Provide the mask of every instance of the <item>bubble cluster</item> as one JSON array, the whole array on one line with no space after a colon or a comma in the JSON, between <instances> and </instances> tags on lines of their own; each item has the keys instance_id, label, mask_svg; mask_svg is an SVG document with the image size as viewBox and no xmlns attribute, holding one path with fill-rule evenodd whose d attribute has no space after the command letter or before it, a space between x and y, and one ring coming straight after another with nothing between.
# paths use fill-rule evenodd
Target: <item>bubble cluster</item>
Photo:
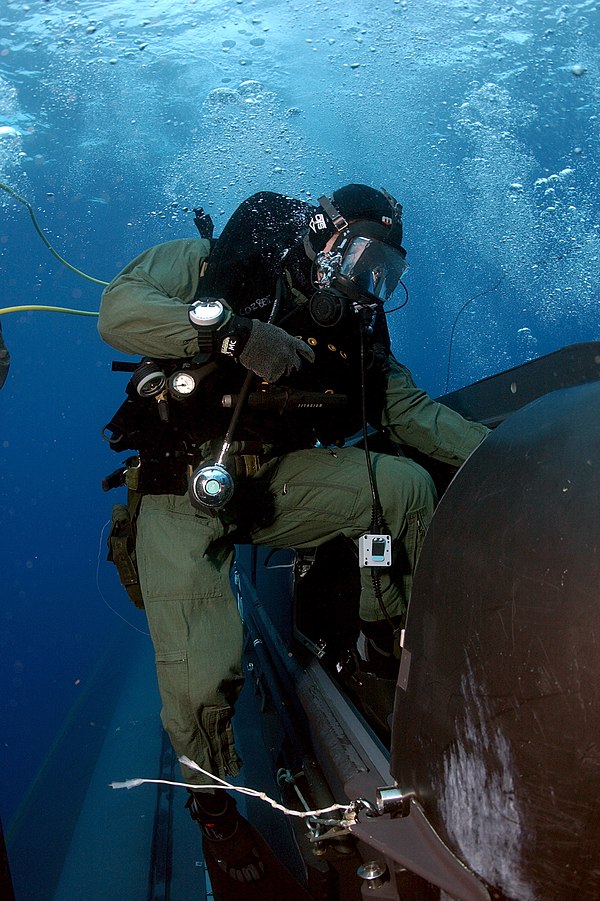
<instances>
[{"instance_id":1,"label":"bubble cluster","mask_svg":"<svg viewBox=\"0 0 600 901\"><path fill-rule=\"evenodd\" d=\"M21 123L22 116L19 107L17 91L6 79L0 76L0 180L5 182L12 179L18 178L19 174L20 163L24 155L23 146L23 129ZM0 204L4 205L6 199L4 195L0 199Z\"/></svg>"},{"instance_id":2,"label":"bubble cluster","mask_svg":"<svg viewBox=\"0 0 600 901\"><path fill-rule=\"evenodd\" d=\"M128 228L138 250L144 223L154 226L150 238L160 237L162 230L188 228L185 209L198 202L209 204L219 224L249 192L270 188L306 198L352 179L385 185L405 201L409 249L444 256L445 229L452 229L454 253L463 261L463 280L454 282L458 301L503 277L499 317L518 292L537 316L545 299L544 315L562 315L564 295L580 297L585 277L576 278L566 263L593 245L594 152L599 140L593 4L584 0L550 9L542 0L494 6L481 0L429 0L426 6L405 0L354 0L350 10L324 0L184 0L175 8L166 0L156 0L141 13L137 4L121 0L98 6L87 0L31 5L26 11L17 0L7 0L11 24L0 50L4 60L21 71L37 133L29 136L20 121L0 122L22 134L0 133L0 149L17 140L24 142L23 168L43 175L46 187L70 195L104 199L93 211L100 219L105 208L126 201ZM458 277L452 271L429 302L448 316L445 284ZM559 303L554 269L562 266L563 291Z\"/></svg>"},{"instance_id":3,"label":"bubble cluster","mask_svg":"<svg viewBox=\"0 0 600 901\"><path fill-rule=\"evenodd\" d=\"M453 128L463 140L463 155L457 167L461 189L459 242L461 255L470 261L471 272L490 287L481 293L487 298L473 305L461 321L460 355L474 374L480 369L486 346L494 349L494 359L490 356L490 372L498 368L497 348L502 335L502 345L511 347L511 365L539 354L541 334L555 323L582 322L597 315L598 301L597 286L600 275L599 229L593 224L592 199L582 178L581 149L570 145L570 163L541 173L534 147L526 140L539 128L543 112L504 85L488 82L473 85L463 102L456 106Z\"/></svg>"}]
</instances>

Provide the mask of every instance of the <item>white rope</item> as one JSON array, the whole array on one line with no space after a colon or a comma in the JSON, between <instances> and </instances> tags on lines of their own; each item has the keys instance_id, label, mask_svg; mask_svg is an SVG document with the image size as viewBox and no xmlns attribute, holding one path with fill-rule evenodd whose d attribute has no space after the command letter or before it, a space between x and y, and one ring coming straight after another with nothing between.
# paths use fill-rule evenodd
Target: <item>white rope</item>
<instances>
[{"instance_id":1,"label":"white rope","mask_svg":"<svg viewBox=\"0 0 600 901\"><path fill-rule=\"evenodd\" d=\"M288 815L303 818L320 815L336 811L348 811L351 805L334 804L326 808L313 810L299 811L288 808L267 796L264 792L234 785L210 773L188 758L184 756L179 758L180 763L189 768L193 769L214 780L215 784L200 785L170 780L143 778L130 779L123 782L114 782L109 784L112 789L129 789L137 787L143 784L161 784L190 789L195 791L220 789L221 790L230 790L261 799L274 808Z\"/></svg>"}]
</instances>

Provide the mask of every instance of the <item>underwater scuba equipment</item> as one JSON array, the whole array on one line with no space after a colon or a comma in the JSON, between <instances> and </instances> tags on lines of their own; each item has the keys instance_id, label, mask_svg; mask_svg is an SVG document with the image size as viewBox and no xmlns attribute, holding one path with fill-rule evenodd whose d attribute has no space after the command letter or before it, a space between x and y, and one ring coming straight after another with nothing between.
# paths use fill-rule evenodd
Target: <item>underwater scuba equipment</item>
<instances>
[{"instance_id":1,"label":"underwater scuba equipment","mask_svg":"<svg viewBox=\"0 0 600 901\"><path fill-rule=\"evenodd\" d=\"M183 399L190 396L196 390L198 383L193 372L185 370L179 370L170 376L167 381L167 386L169 393L177 399Z\"/></svg>"},{"instance_id":2,"label":"underwater scuba equipment","mask_svg":"<svg viewBox=\"0 0 600 901\"><path fill-rule=\"evenodd\" d=\"M214 230L214 224L210 215L205 212L203 208L195 208L193 211L195 215L193 220L201 238L210 240L213 238Z\"/></svg>"},{"instance_id":3,"label":"underwater scuba equipment","mask_svg":"<svg viewBox=\"0 0 600 901\"><path fill-rule=\"evenodd\" d=\"M251 386L256 374L266 376L255 372L252 366L263 369L266 362L262 356L264 345L262 340L253 343L249 339L239 357L240 362L247 367L248 371L238 396L226 395L227 401L224 406L234 405L233 414L218 457L214 463L203 463L192 472L189 482L189 495L191 503L198 508L220 509L228 503L234 492L234 480L224 464L230 450L238 420L242 410L248 400ZM300 363L300 354L308 359L314 359L314 354L310 347L278 327L272 325L271 321L277 309L282 289L281 280L277 282L276 299L268 322L264 323L259 320L250 320L252 324L251 339L257 326L260 338L270 340L274 336L278 339L281 352L276 359L278 365L283 365L286 353L290 360L289 367L296 368ZM244 362L244 351L249 343L251 351ZM243 317L232 316L233 320L243 320Z\"/></svg>"},{"instance_id":4,"label":"underwater scuba equipment","mask_svg":"<svg viewBox=\"0 0 600 901\"><path fill-rule=\"evenodd\" d=\"M271 197L277 198L283 210L284 203L292 223L301 220L304 208L309 221L309 233L304 236L304 245L307 256L313 260L332 232L325 213L315 213L314 208L305 203L268 192L262 192L245 201L244 209L246 213L251 201L260 209L261 203ZM402 206L384 190L377 191L364 185L349 185L333 192L332 199L345 210L349 206L353 207L355 216L365 219L373 219L376 203L365 201L369 193L387 200L392 211L392 241L396 247L402 240ZM77 275L99 285L107 286L111 283L95 277L78 269L62 257L49 241L37 220L31 204L6 183L0 181L0 189L23 205L27 210L36 231L52 255L61 263ZM20 304L15 306L0 308L0 314L33 311L40 311L98 317L97 310L78 310L67 307L59 307L46 304ZM446 382L446 391L450 381L451 358L455 331L459 319L467 307L476 300L496 291L506 276L502 276L490 287L471 296L457 312L453 320L449 343ZM195 214L194 223L201 237L212 240L214 227L212 219L202 208L192 210ZM236 247L238 235L234 234L229 245L222 248L228 253ZM402 306L408 301L408 294L404 282L400 282L407 296ZM399 239L394 237L394 232L399 233ZM255 237L255 230L251 228L250 232ZM217 256L213 248L210 255ZM351 213L345 212L346 216L352 218ZM361 192L365 193L361 200Z\"/></svg>"},{"instance_id":5,"label":"underwater scuba equipment","mask_svg":"<svg viewBox=\"0 0 600 901\"><path fill-rule=\"evenodd\" d=\"M384 190L378 191L364 185L349 185L333 193L332 200L325 196L318 198L323 213L313 216L304 239L304 250L313 263L313 283L318 290L334 290L359 303L385 302L393 300L396 288L402 284L401 279L408 266L405 249L402 245L402 206Z\"/></svg>"},{"instance_id":6,"label":"underwater scuba equipment","mask_svg":"<svg viewBox=\"0 0 600 901\"><path fill-rule=\"evenodd\" d=\"M299 368L303 359L313 362L314 354L311 348L302 341L269 322L248 318L234 314L224 300L217 298L204 298L193 303L188 312L189 321L197 329L200 352L206 357L215 351L240 362L245 368L270 381L277 381L281 376Z\"/></svg>"},{"instance_id":7,"label":"underwater scuba equipment","mask_svg":"<svg viewBox=\"0 0 600 901\"><path fill-rule=\"evenodd\" d=\"M394 300L394 295L408 266L404 249L398 249L386 243L384 227L371 223L360 221L347 226L328 250L317 253L314 260L313 282L318 289L335 289L358 303L385 303Z\"/></svg>"},{"instance_id":8,"label":"underwater scuba equipment","mask_svg":"<svg viewBox=\"0 0 600 901\"><path fill-rule=\"evenodd\" d=\"M373 534L366 533L359 537L359 566L363 568L377 566L391 566L391 535Z\"/></svg>"},{"instance_id":9,"label":"underwater scuba equipment","mask_svg":"<svg viewBox=\"0 0 600 901\"><path fill-rule=\"evenodd\" d=\"M313 392L295 390L285 387L278 387L266 386L263 390L250 393L246 402L248 406L256 409L275 410L280 413L287 411L297 411L302 410L313 411L345 409L348 405L348 396L340 394ZM232 407L237 403L239 395L225 394L222 398L222 406L226 408Z\"/></svg>"},{"instance_id":10,"label":"underwater scuba equipment","mask_svg":"<svg viewBox=\"0 0 600 901\"><path fill-rule=\"evenodd\" d=\"M190 305L188 316L191 324L197 329L204 329L213 330L217 329L226 323L231 316L231 311L220 298L203 298Z\"/></svg>"},{"instance_id":11,"label":"underwater scuba equipment","mask_svg":"<svg viewBox=\"0 0 600 901\"><path fill-rule=\"evenodd\" d=\"M229 452L240 415L248 397L255 375L251 367L247 366L248 371L236 400L231 419L217 459L214 464L202 464L193 471L190 477L188 492L191 504L199 508L221 509L231 498L235 488L233 478L224 465L225 460ZM272 322L277 312L282 294L283 287L282 278L277 278L275 297L267 323L258 323L265 328L273 329ZM277 328L277 332L287 335L282 329ZM259 321L252 320L253 326ZM233 316L235 320L244 318Z\"/></svg>"},{"instance_id":12,"label":"underwater scuba equipment","mask_svg":"<svg viewBox=\"0 0 600 901\"><path fill-rule=\"evenodd\" d=\"M192 395L203 380L217 369L217 364L213 362L207 364L195 365L196 357L190 363L181 365L167 377L162 365L149 358L145 358L134 368L129 364L113 363L113 371L123 370L133 372L129 383L131 391L136 393L143 398L156 398L160 417L163 422L169 422L168 400L169 396L177 400L184 400ZM200 363L204 355L200 354Z\"/></svg>"},{"instance_id":13,"label":"underwater scuba equipment","mask_svg":"<svg viewBox=\"0 0 600 901\"><path fill-rule=\"evenodd\" d=\"M216 350L223 355L239 361L243 366L268 381L277 381L284 374L288 375L294 370L300 368L303 359L314 362L314 351L304 342L269 322L244 317L233 313L226 301L220 298L204 298L192 303L188 313L189 321L198 332L198 341L201 354L206 358Z\"/></svg>"},{"instance_id":14,"label":"underwater scuba equipment","mask_svg":"<svg viewBox=\"0 0 600 901\"><path fill-rule=\"evenodd\" d=\"M198 331L198 342L199 352L204 361L208 360L214 352L217 342L216 331L230 321L232 313L226 302L219 298L205 297L191 304L188 313L190 324Z\"/></svg>"},{"instance_id":15,"label":"underwater scuba equipment","mask_svg":"<svg viewBox=\"0 0 600 901\"><path fill-rule=\"evenodd\" d=\"M140 397L145 398L155 397L160 418L163 422L168 422L169 416L167 398L167 383L165 373L156 362L146 357L137 367L133 373L130 382L132 389L136 391Z\"/></svg>"},{"instance_id":16,"label":"underwater scuba equipment","mask_svg":"<svg viewBox=\"0 0 600 901\"><path fill-rule=\"evenodd\" d=\"M352 312L352 307L349 299L343 295L335 291L326 289L316 291L309 302L309 312L314 322L318 325L325 328L332 328L338 326L347 315Z\"/></svg>"},{"instance_id":17,"label":"underwater scuba equipment","mask_svg":"<svg viewBox=\"0 0 600 901\"><path fill-rule=\"evenodd\" d=\"M155 361L149 358L145 358L136 368L133 373L131 379L131 385L141 397L154 397L161 393L166 388L166 375Z\"/></svg>"},{"instance_id":18,"label":"underwater scuba equipment","mask_svg":"<svg viewBox=\"0 0 600 901\"><path fill-rule=\"evenodd\" d=\"M223 464L230 450L234 434L240 414L248 396L255 374L249 369L236 401L231 420L217 459L214 463L203 463L192 472L189 482L189 495L192 505L200 509L207 508L220 509L230 500L234 492L234 479Z\"/></svg>"},{"instance_id":19,"label":"underwater scuba equipment","mask_svg":"<svg viewBox=\"0 0 600 901\"><path fill-rule=\"evenodd\" d=\"M193 393L197 386L194 376L184 370L179 370L168 378L167 386L171 394L178 398L182 399Z\"/></svg>"},{"instance_id":20,"label":"underwater scuba equipment","mask_svg":"<svg viewBox=\"0 0 600 901\"><path fill-rule=\"evenodd\" d=\"M402 244L403 231L402 224L402 205L383 189L377 190L366 185L350 184L333 192L332 197L322 196L317 199L322 212L314 213L309 223L309 229L304 238L304 248L307 256L313 261L318 252L323 250L333 236L344 233L352 223L361 222L367 225L382 227L381 240L400 251L404 251Z\"/></svg>"},{"instance_id":21,"label":"underwater scuba equipment","mask_svg":"<svg viewBox=\"0 0 600 901\"><path fill-rule=\"evenodd\" d=\"M201 509L206 507L216 509L223 507L232 497L234 490L234 483L233 478L226 468L220 463L204 465L194 470L190 478L189 489L190 500L195 506ZM221 453L220 457L225 456Z\"/></svg>"},{"instance_id":22,"label":"underwater scuba equipment","mask_svg":"<svg viewBox=\"0 0 600 901\"><path fill-rule=\"evenodd\" d=\"M364 235L360 223L350 227L334 244L332 252L341 255L342 259L333 277L332 283L351 296L355 293L359 297L373 298L380 302L385 302L391 299L403 275L408 268L406 254L375 237Z\"/></svg>"}]
</instances>

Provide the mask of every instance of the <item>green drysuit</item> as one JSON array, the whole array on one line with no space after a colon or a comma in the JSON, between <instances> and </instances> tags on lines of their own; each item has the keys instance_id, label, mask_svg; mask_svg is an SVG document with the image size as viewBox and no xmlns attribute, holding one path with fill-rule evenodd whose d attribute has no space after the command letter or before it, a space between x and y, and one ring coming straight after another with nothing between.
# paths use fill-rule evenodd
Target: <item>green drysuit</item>
<instances>
[{"instance_id":1,"label":"green drysuit","mask_svg":"<svg viewBox=\"0 0 600 901\"><path fill-rule=\"evenodd\" d=\"M223 777L239 772L231 725L234 703L241 686L242 627L229 579L234 547L217 557L206 552L214 540L227 535L234 528L213 512L195 509L186 494L144 495L139 509L137 528L137 556L141 587L155 651L159 685L163 704L162 718L178 756L186 755L208 771ZM276 547L311 548L340 535L356 540L371 526L372 498L364 451L351 447L332 449L312 447L295 450L267 461L253 478L265 480L273 497L274 515L268 525L253 528L252 543ZM196 296L202 263L211 248L206 240L182 239L160 245L143 253L121 272L103 294L99 320L99 333L110 345L128 354L178 359L193 357L198 351L198 334L188 321L188 306ZM428 472L406 457L375 453L371 455L385 522L393 537L394 565L381 573L382 597L390 616L401 614L406 608L415 564L435 503L435 490ZM489 431L483 425L468 422L416 387L408 370L390 357L382 422L391 441L399 445L410 445L436 459L459 467ZM368 622L382 618L368 569L361 570L360 617ZM197 785L209 780L184 766L184 777Z\"/></svg>"}]
</instances>

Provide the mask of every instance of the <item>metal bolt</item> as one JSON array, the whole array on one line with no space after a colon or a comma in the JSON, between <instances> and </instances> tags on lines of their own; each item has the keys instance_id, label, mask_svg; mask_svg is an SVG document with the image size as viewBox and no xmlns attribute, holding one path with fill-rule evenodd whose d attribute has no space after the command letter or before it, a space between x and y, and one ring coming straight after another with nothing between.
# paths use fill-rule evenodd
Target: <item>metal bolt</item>
<instances>
[{"instance_id":1,"label":"metal bolt","mask_svg":"<svg viewBox=\"0 0 600 901\"><path fill-rule=\"evenodd\" d=\"M375 890L381 887L387 880L387 868L384 862L377 860L373 860L361 865L357 870L357 875L367 883L368 890Z\"/></svg>"}]
</instances>

